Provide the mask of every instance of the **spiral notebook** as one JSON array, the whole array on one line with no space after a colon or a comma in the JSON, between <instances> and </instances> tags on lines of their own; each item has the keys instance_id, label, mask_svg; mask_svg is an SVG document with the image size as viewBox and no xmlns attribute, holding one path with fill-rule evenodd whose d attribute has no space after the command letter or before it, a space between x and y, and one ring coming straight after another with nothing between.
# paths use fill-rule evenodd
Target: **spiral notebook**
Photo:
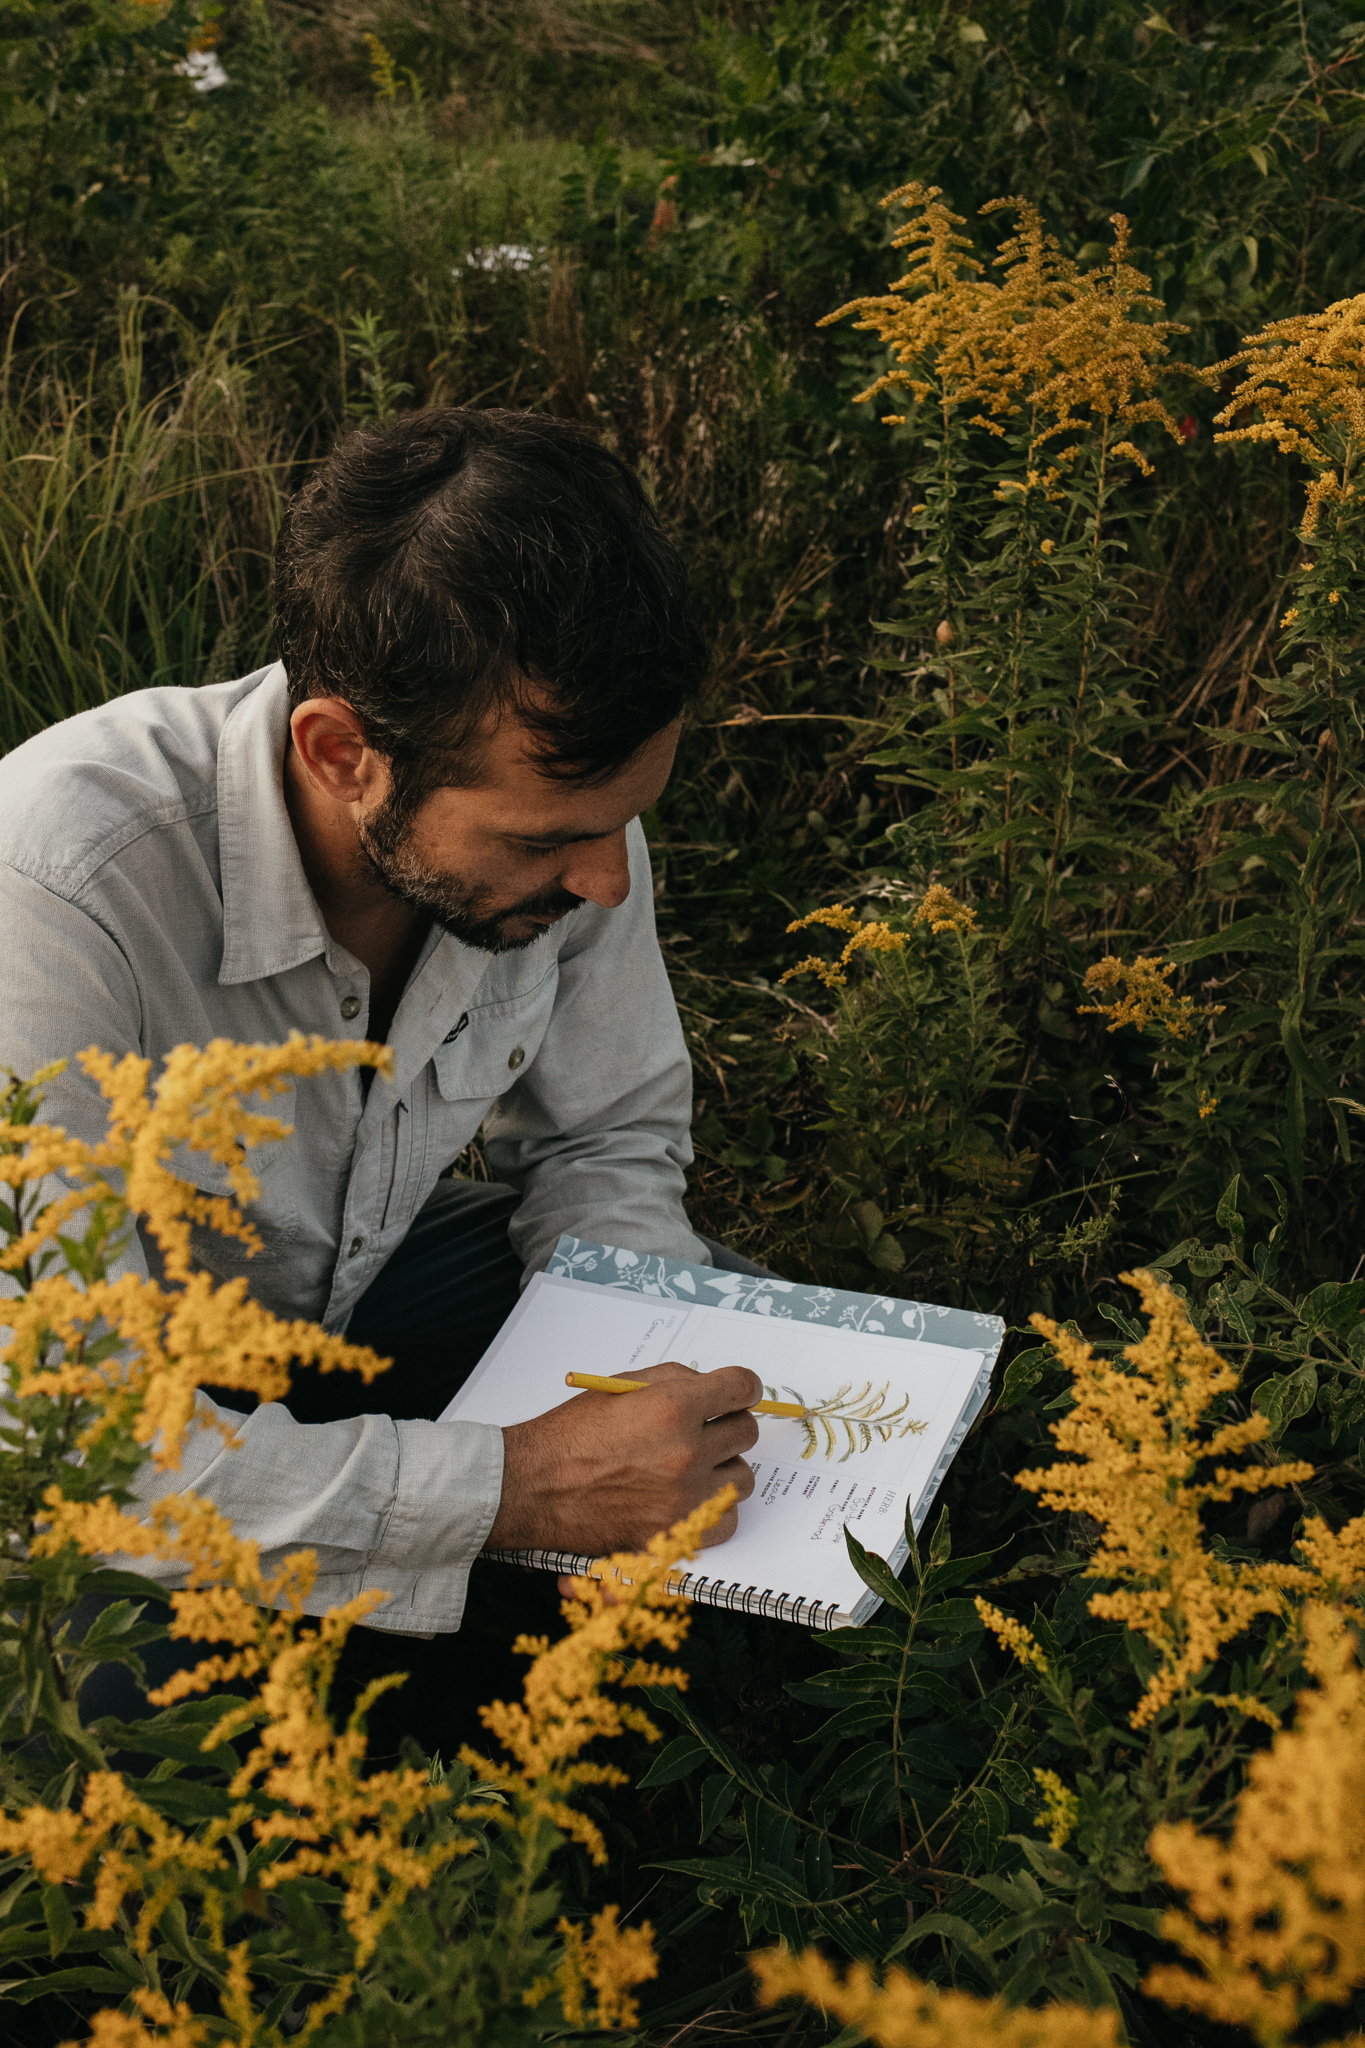
<instances>
[{"instance_id":1,"label":"spiral notebook","mask_svg":"<svg viewBox=\"0 0 1365 2048\"><path fill-rule=\"evenodd\" d=\"M485 1356L441 1417L512 1426L574 1398L564 1387L567 1371L627 1377L633 1369L675 1359L704 1371L741 1363L759 1374L771 1398L804 1404L805 1419L759 1417L759 1440L748 1456L757 1481L734 1536L678 1569L678 1589L708 1604L829 1629L864 1623L880 1603L850 1562L845 1529L899 1572L907 1558L906 1509L918 1531L952 1460L986 1399L1005 1324L987 1315L722 1270L563 1237L546 1272L535 1276ZM488 1553L555 1572L586 1573L594 1560L585 1554L539 1550Z\"/></svg>"}]
</instances>

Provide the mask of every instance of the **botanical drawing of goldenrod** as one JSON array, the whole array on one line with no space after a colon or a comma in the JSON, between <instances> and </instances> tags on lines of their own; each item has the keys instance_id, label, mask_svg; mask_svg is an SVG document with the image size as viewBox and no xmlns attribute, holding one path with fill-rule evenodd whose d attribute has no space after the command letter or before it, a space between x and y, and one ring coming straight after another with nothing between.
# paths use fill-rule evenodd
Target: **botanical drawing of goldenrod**
<instances>
[{"instance_id":1,"label":"botanical drawing of goldenrod","mask_svg":"<svg viewBox=\"0 0 1365 2048\"><path fill-rule=\"evenodd\" d=\"M845 1446L837 1462L846 1462L851 1455L868 1450L874 1441L886 1443L906 1434L922 1434L928 1423L908 1415L910 1396L906 1393L897 1407L889 1409L890 1381L875 1389L870 1379L856 1393L847 1381L832 1395L813 1403L791 1385L781 1389L806 1411L799 1421L806 1440L801 1460L810 1460L823 1445L825 1463L833 1460L842 1440ZM768 1398L777 1398L777 1388L766 1388Z\"/></svg>"}]
</instances>

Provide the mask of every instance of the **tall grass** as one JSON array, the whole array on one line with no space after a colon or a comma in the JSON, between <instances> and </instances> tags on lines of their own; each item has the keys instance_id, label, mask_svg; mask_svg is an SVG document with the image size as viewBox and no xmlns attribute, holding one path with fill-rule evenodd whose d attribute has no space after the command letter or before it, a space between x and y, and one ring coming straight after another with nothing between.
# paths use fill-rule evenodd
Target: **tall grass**
<instances>
[{"instance_id":1,"label":"tall grass","mask_svg":"<svg viewBox=\"0 0 1365 2048\"><path fill-rule=\"evenodd\" d=\"M8 352L0 385L0 746L10 748L52 722L137 687L197 684L247 669L263 657L266 645L265 570L291 461L278 429L252 417L248 372L218 328L197 342L191 368L173 384L149 392L143 368L143 302L129 297L120 310L117 354L112 361L93 357L82 383L41 364L21 372Z\"/></svg>"}]
</instances>

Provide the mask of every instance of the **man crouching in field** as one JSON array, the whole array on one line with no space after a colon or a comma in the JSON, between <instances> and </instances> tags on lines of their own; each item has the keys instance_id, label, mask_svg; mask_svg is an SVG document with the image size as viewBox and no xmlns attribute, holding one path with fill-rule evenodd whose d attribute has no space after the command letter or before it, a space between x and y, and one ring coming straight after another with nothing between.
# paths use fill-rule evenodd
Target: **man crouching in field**
<instances>
[{"instance_id":1,"label":"man crouching in field","mask_svg":"<svg viewBox=\"0 0 1365 2048\"><path fill-rule=\"evenodd\" d=\"M576 429L542 416L443 409L349 438L291 505L276 555L277 664L237 682L139 692L57 725L0 763L0 1063L21 1075L92 1045L160 1062L180 1042L281 1041L292 1031L389 1042L392 1079L352 1071L301 1082L282 1111L297 1135L259 1161L261 1254L245 1264L235 1243L201 1232L200 1260L221 1278L243 1271L250 1291L277 1315L311 1318L394 1359L371 1391L348 1375L300 1373L288 1399L241 1418L238 1450L205 1428L176 1476L146 1474L140 1497L187 1485L215 1500L269 1563L304 1545L318 1553L315 1612L373 1586L390 1595L371 1628L415 1636L459 1629L471 1563L484 1546L596 1551L640 1544L729 1481L746 1497L758 1380L742 1368L700 1376L662 1365L638 1400L586 1395L515 1429L436 1421L561 1233L707 1261L683 1211L691 1072L654 930L649 860L639 818L661 795L704 660L679 561L630 472ZM74 1064L48 1090L45 1114L83 1138L103 1133L104 1100ZM448 1175L481 1125L492 1184ZM187 1152L184 1175L219 1193L214 1166ZM134 1242L126 1261L145 1270L155 1248Z\"/></svg>"}]
</instances>

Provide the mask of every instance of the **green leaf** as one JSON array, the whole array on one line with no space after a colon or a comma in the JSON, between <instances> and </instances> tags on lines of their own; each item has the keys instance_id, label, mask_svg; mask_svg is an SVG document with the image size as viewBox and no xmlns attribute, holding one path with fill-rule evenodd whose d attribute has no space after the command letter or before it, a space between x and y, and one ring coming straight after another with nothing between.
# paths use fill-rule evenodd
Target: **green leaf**
<instances>
[{"instance_id":1,"label":"green leaf","mask_svg":"<svg viewBox=\"0 0 1365 2048\"><path fill-rule=\"evenodd\" d=\"M842 1762L825 1784L824 1791L830 1795L854 1791L874 1780L890 1783L892 1776L892 1759L888 1745L884 1742L863 1745Z\"/></svg>"},{"instance_id":2,"label":"green leaf","mask_svg":"<svg viewBox=\"0 0 1365 2048\"><path fill-rule=\"evenodd\" d=\"M77 1966L36 1977L18 1984L10 1983L3 1994L14 2004L28 2004L39 1998L74 1992L94 1992L121 1999L137 1985L138 1980L111 1969L94 1966Z\"/></svg>"},{"instance_id":3,"label":"green leaf","mask_svg":"<svg viewBox=\"0 0 1365 2048\"><path fill-rule=\"evenodd\" d=\"M699 1842L704 1843L729 1812L739 1792L739 1786L734 1778L718 1772L707 1779L702 1788L700 1804L700 1827Z\"/></svg>"},{"instance_id":4,"label":"green leaf","mask_svg":"<svg viewBox=\"0 0 1365 2048\"><path fill-rule=\"evenodd\" d=\"M863 1582L887 1604L908 1615L914 1614L915 1602L882 1558L865 1550L852 1533L845 1528L845 1539L850 1559Z\"/></svg>"},{"instance_id":5,"label":"green leaf","mask_svg":"<svg viewBox=\"0 0 1365 2048\"><path fill-rule=\"evenodd\" d=\"M46 1884L43 1891L43 1912L48 1934L50 1955L54 1960L64 1951L79 1929L65 1887L60 1884Z\"/></svg>"},{"instance_id":6,"label":"green leaf","mask_svg":"<svg viewBox=\"0 0 1365 2048\"><path fill-rule=\"evenodd\" d=\"M1158 1257L1144 1261L1145 1270L1156 1271L1168 1269L1183 1263L1191 1253L1201 1249L1201 1241L1197 1238L1186 1238Z\"/></svg>"},{"instance_id":7,"label":"green leaf","mask_svg":"<svg viewBox=\"0 0 1365 2048\"><path fill-rule=\"evenodd\" d=\"M872 1246L867 1253L870 1263L879 1271L900 1272L906 1264L906 1255L899 1242L891 1234L883 1233Z\"/></svg>"},{"instance_id":8,"label":"green leaf","mask_svg":"<svg viewBox=\"0 0 1365 2048\"><path fill-rule=\"evenodd\" d=\"M937 1595L983 1574L997 1553L993 1550L931 1566L924 1576L923 1585L926 1595Z\"/></svg>"},{"instance_id":9,"label":"green leaf","mask_svg":"<svg viewBox=\"0 0 1365 2048\"><path fill-rule=\"evenodd\" d=\"M941 1602L925 1610L920 1617L920 1628L927 1633L969 1634L979 1631L983 1626L973 1599L954 1599Z\"/></svg>"},{"instance_id":10,"label":"green leaf","mask_svg":"<svg viewBox=\"0 0 1365 2048\"><path fill-rule=\"evenodd\" d=\"M932 1911L917 1918L912 1924L886 1951L886 1961L892 1960L921 1938L940 1937L984 1959L989 1953L981 1931L958 1916L943 1911Z\"/></svg>"},{"instance_id":11,"label":"green leaf","mask_svg":"<svg viewBox=\"0 0 1365 2048\"><path fill-rule=\"evenodd\" d=\"M1301 1365L1293 1373L1273 1375L1259 1386L1252 1395L1252 1406L1266 1416L1272 1436L1278 1440L1292 1421L1309 1410L1315 1402L1318 1388L1317 1364L1310 1360Z\"/></svg>"},{"instance_id":12,"label":"green leaf","mask_svg":"<svg viewBox=\"0 0 1365 2048\"><path fill-rule=\"evenodd\" d=\"M1054 1361L1050 1346L1032 1347L1017 1355L1006 1370L997 1404L998 1409L1009 1408L1025 1397L1044 1375Z\"/></svg>"},{"instance_id":13,"label":"green leaf","mask_svg":"<svg viewBox=\"0 0 1365 2048\"><path fill-rule=\"evenodd\" d=\"M1237 1206L1240 1178L1240 1174L1234 1176L1219 1201L1216 1212L1216 1222L1235 1239L1241 1239L1245 1233L1245 1226Z\"/></svg>"},{"instance_id":14,"label":"green leaf","mask_svg":"<svg viewBox=\"0 0 1365 2048\"><path fill-rule=\"evenodd\" d=\"M941 1510L940 1516L931 1539L929 1555L931 1565L938 1565L946 1562L951 1557L951 1538L948 1508L945 1504Z\"/></svg>"},{"instance_id":15,"label":"green leaf","mask_svg":"<svg viewBox=\"0 0 1365 2048\"><path fill-rule=\"evenodd\" d=\"M846 1739L880 1729L890 1731L893 1708L886 1697L855 1702L841 1709L811 1732L796 1738L798 1746Z\"/></svg>"},{"instance_id":16,"label":"green leaf","mask_svg":"<svg viewBox=\"0 0 1365 2048\"><path fill-rule=\"evenodd\" d=\"M689 1733L671 1739L653 1760L648 1770L636 1781L641 1788L669 1784L688 1776L698 1764L706 1760L710 1753L705 1744L695 1735Z\"/></svg>"}]
</instances>

